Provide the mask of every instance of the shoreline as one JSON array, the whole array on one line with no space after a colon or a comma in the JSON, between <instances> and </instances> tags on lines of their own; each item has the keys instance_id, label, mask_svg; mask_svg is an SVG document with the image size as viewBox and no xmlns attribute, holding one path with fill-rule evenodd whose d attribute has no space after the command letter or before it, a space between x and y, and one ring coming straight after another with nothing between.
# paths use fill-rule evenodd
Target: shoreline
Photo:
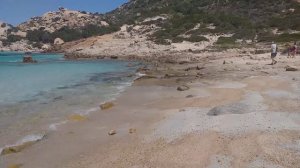
<instances>
[{"instance_id":1,"label":"shoreline","mask_svg":"<svg viewBox=\"0 0 300 168\"><path fill-rule=\"evenodd\" d=\"M96 112L87 117L87 120L74 122L62 126L55 133L51 133L46 139L39 142L19 153L0 157L0 161L5 161L4 166L15 164L23 164L22 168L31 167L62 167L66 168L89 167L171 167L241 167L251 166L258 167L267 166L272 167L276 166L291 167L300 166L299 157L294 150L300 146L295 143L300 132L297 98L299 83L298 78L299 72L285 72L284 66L294 64L299 66L298 61L281 58L278 65L272 66L265 65L269 62L267 53L256 56L260 60L243 57L229 55L224 64L224 59L198 58L208 62L163 63L155 64L150 70L144 68L146 76L136 81L128 88L113 102L115 106L110 109ZM177 91L178 86L188 85L189 89L185 91ZM111 136L107 133L112 130L116 130L116 135ZM285 98L284 103L280 103L279 98ZM210 112L214 115L206 115ZM289 160L286 163L283 159ZM131 128L134 132L130 133Z\"/></svg>"}]
</instances>

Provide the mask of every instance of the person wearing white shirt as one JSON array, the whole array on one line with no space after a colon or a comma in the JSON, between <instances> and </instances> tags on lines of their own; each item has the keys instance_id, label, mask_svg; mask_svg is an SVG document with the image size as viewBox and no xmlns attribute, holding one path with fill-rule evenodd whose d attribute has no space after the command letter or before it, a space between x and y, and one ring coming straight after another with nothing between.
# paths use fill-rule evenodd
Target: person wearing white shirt
<instances>
[{"instance_id":1,"label":"person wearing white shirt","mask_svg":"<svg viewBox=\"0 0 300 168\"><path fill-rule=\"evenodd\" d=\"M271 65L273 65L277 63L277 61L275 59L277 55L278 49L277 44L276 44L273 42L272 41L271 48L271 57L272 61Z\"/></svg>"}]
</instances>

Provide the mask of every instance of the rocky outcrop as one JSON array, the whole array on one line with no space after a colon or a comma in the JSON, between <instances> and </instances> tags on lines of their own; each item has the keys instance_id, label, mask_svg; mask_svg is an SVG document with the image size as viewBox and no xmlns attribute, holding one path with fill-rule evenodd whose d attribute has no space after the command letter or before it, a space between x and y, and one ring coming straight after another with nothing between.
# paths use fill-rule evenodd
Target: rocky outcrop
<instances>
[{"instance_id":1,"label":"rocky outcrop","mask_svg":"<svg viewBox=\"0 0 300 168\"><path fill-rule=\"evenodd\" d=\"M64 44L64 41L60 38L56 38L54 41L54 45L60 45Z\"/></svg>"},{"instance_id":2,"label":"rocky outcrop","mask_svg":"<svg viewBox=\"0 0 300 168\"><path fill-rule=\"evenodd\" d=\"M49 32L53 32L60 29L64 27L68 27L74 29L83 27L90 24L97 25L108 26L109 24L102 20L102 19L101 15L88 13L89 12L83 12L70 10L63 8L59 8L59 10L57 11L50 12L46 13L40 17L34 17L27 21L19 25L18 28L23 31L34 30L38 30L42 29Z\"/></svg>"}]
</instances>

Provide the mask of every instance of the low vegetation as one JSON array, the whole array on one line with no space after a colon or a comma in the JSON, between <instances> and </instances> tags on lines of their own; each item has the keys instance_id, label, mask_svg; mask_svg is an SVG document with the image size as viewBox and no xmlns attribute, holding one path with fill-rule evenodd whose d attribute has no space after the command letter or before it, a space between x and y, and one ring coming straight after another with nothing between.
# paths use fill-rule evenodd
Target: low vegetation
<instances>
[{"instance_id":1,"label":"low vegetation","mask_svg":"<svg viewBox=\"0 0 300 168\"><path fill-rule=\"evenodd\" d=\"M175 42L179 42L183 40L180 36L186 33L190 34L190 38L184 39L191 41L206 34L233 34L231 39L256 40L264 41L275 40L279 40L279 42L283 42L291 40L300 40L299 36L295 34L289 36L285 34L281 35L272 35L272 30L277 29L282 32L293 30L300 31L300 4L293 0L209 0L133 0L128 3L122 8L116 10L107 15L118 24L130 23L134 24L143 20L149 17L153 17L159 15L169 15L168 19L158 23L163 28L151 37L155 42L164 44L169 40ZM193 30L197 24L202 25L198 28ZM208 28L209 25L213 25L215 28Z\"/></svg>"},{"instance_id":2,"label":"low vegetation","mask_svg":"<svg viewBox=\"0 0 300 168\"><path fill-rule=\"evenodd\" d=\"M30 41L34 42L49 43L53 43L53 42L55 38L60 38L67 42L80 39L98 35L102 35L105 34L119 30L119 28L115 26L101 27L97 25L88 25L80 29L73 29L66 27L64 27L52 33L50 33L44 30L38 30L28 31L27 34L26 38Z\"/></svg>"}]
</instances>

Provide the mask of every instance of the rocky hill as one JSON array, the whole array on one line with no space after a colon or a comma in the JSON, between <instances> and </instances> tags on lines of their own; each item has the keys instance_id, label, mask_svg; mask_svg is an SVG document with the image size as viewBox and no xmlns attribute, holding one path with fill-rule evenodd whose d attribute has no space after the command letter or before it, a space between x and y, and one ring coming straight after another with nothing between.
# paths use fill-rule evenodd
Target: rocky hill
<instances>
[{"instance_id":1,"label":"rocky hill","mask_svg":"<svg viewBox=\"0 0 300 168\"><path fill-rule=\"evenodd\" d=\"M73 11L62 8L55 12L49 12L40 17L35 17L21 24L16 28L21 32L26 33L26 37L19 38L19 35L12 36L13 42L17 39L24 39L28 40L36 46L40 48L45 44L53 44L54 40L58 38L65 42L76 41L85 41L84 39L91 37L95 37L107 34L116 39L120 38L129 39L131 44L133 39L143 39L145 42L157 45L171 46L183 43L186 45L191 43L195 46L207 46L202 50L215 49L219 49L238 48L255 44L273 41L283 43L300 40L300 5L298 0L191 0L130 0L129 2L112 11L102 15L85 12Z\"/></svg>"},{"instance_id":2,"label":"rocky hill","mask_svg":"<svg viewBox=\"0 0 300 168\"><path fill-rule=\"evenodd\" d=\"M274 40L282 42L299 39L300 23L296 20L300 20L300 6L299 1L293 0L212 0L132 0L119 8L107 14L110 19L116 23L122 24L127 23L133 24L141 21L147 18L163 15L168 16L166 20L159 20L152 22L161 26L162 30L157 32L152 36L155 41L162 43L166 43L166 38L176 42L185 40L194 41L206 40L198 37L208 34L222 34L224 33L233 35L231 39L223 39L224 41L243 40L269 41Z\"/></svg>"},{"instance_id":3,"label":"rocky hill","mask_svg":"<svg viewBox=\"0 0 300 168\"><path fill-rule=\"evenodd\" d=\"M94 14L88 13L84 11L79 12L81 11L68 10L64 8L59 8L59 10L57 11L45 13L44 16L31 18L30 20L18 25L18 27L21 31L25 31L41 30L41 29L52 33L61 29L64 27L72 28L75 29L79 29L89 25L109 26L110 25L106 22L102 20L102 16L98 14Z\"/></svg>"},{"instance_id":4,"label":"rocky hill","mask_svg":"<svg viewBox=\"0 0 300 168\"><path fill-rule=\"evenodd\" d=\"M8 31L13 27L8 24L3 22L0 22L0 39L6 39L7 37Z\"/></svg>"}]
</instances>

